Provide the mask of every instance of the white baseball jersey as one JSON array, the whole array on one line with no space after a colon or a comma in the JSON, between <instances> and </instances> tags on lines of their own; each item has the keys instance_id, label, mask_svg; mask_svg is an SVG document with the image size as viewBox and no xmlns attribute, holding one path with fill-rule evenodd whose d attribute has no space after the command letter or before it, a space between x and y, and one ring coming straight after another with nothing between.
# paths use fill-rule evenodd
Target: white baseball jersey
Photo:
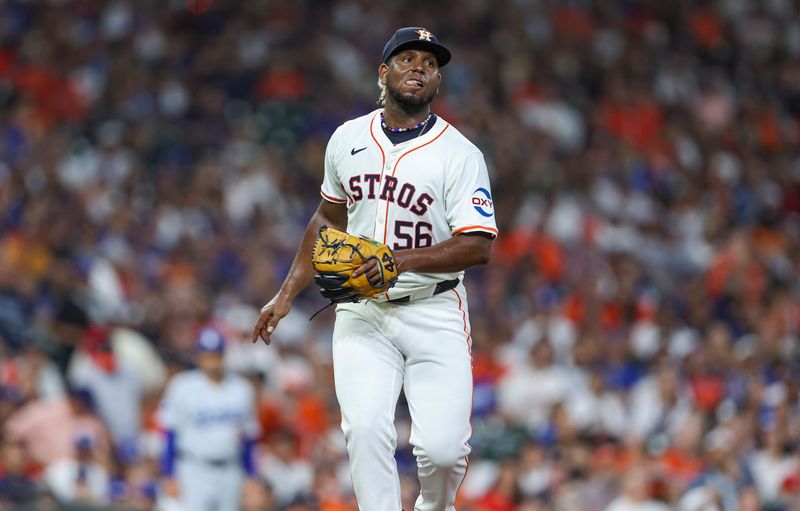
<instances>
[{"instance_id":1,"label":"white baseball jersey","mask_svg":"<svg viewBox=\"0 0 800 511\"><path fill-rule=\"evenodd\" d=\"M243 437L254 438L258 433L259 427L255 418L254 403L254 393L251 385L244 378L230 373L219 383L212 382L201 370L192 370L179 373L169 383L157 414L158 422L166 429L175 431L177 438L177 451L181 457L187 456L203 460L238 460L241 452Z\"/></svg>"},{"instance_id":2,"label":"white baseball jersey","mask_svg":"<svg viewBox=\"0 0 800 511\"><path fill-rule=\"evenodd\" d=\"M487 168L481 151L445 120L439 116L430 131L416 138L395 145L388 139L381 126L379 109L369 114L345 123L334 132L327 146L324 178L321 190L322 198L337 204L346 204L348 211L348 233L369 237L385 243L394 249L422 248L438 244L460 233L485 232L495 236L497 231ZM430 296L435 283L462 277L463 273L429 273L407 272L400 275L397 284L378 300L382 301L409 296L413 298Z\"/></svg>"}]
</instances>

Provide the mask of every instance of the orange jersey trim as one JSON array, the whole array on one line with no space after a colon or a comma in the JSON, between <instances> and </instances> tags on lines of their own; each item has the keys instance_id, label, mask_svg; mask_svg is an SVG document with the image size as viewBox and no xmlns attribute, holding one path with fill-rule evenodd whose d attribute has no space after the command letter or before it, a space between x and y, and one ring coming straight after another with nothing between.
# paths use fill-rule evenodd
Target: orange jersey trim
<instances>
[{"instance_id":1,"label":"orange jersey trim","mask_svg":"<svg viewBox=\"0 0 800 511\"><path fill-rule=\"evenodd\" d=\"M457 290L453 289L453 291L456 295L458 300L458 310L462 313L464 334L465 332L466 336L466 340L468 349L471 353L471 334L467 327L467 317L466 312L463 307L463 303L460 295Z\"/></svg>"},{"instance_id":2,"label":"orange jersey trim","mask_svg":"<svg viewBox=\"0 0 800 511\"><path fill-rule=\"evenodd\" d=\"M381 169L381 176L383 173L383 169L385 162L385 155L384 151L382 147L375 136L373 130L373 126L375 122L375 118L380 114L375 114L375 115L370 123L370 133L371 137L380 150L382 156ZM381 178L382 180L382 175Z\"/></svg>"},{"instance_id":3,"label":"orange jersey trim","mask_svg":"<svg viewBox=\"0 0 800 511\"><path fill-rule=\"evenodd\" d=\"M374 133L373 128L376 119L379 114L377 112L370 123L370 135L374 142L380 150L382 159L380 169L380 184L383 184L383 179L385 163L386 160L384 151L381 145L378 141ZM383 242L385 243L385 235L386 229L384 233L384 238ZM388 291L386 294L388 300Z\"/></svg>"},{"instance_id":4,"label":"orange jersey trim","mask_svg":"<svg viewBox=\"0 0 800 511\"><path fill-rule=\"evenodd\" d=\"M447 124L442 131L438 134L431 140L421 145L411 149L400 155L395 163L394 167L392 171L392 177L394 177L398 166L403 157L436 141L451 125ZM386 242L388 226L388 216L389 202L387 199L386 203L384 223L384 231L383 242L385 245ZM381 180L382 182L382 175Z\"/></svg>"}]
</instances>

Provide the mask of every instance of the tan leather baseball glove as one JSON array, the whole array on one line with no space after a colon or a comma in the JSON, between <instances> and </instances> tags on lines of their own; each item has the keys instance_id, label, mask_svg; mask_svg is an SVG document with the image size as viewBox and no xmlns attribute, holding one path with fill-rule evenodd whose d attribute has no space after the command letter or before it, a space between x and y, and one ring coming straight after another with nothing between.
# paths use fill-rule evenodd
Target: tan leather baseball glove
<instances>
[{"instance_id":1,"label":"tan leather baseball glove","mask_svg":"<svg viewBox=\"0 0 800 511\"><path fill-rule=\"evenodd\" d=\"M324 226L320 230L312 251L312 262L316 273L315 282L321 289L321 294L333 303L356 302L366 298L372 298L386 291L396 283L398 275L397 267L393 253L387 245L362 236L356 236ZM376 287L372 286L365 273L354 278L352 275L355 270L371 259L376 261L381 273L381 283Z\"/></svg>"}]
</instances>

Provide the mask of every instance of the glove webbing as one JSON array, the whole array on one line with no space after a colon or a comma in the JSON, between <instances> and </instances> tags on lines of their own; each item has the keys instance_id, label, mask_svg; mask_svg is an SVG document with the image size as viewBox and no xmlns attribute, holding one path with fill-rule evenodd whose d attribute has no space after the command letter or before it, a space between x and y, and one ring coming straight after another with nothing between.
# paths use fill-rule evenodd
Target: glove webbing
<instances>
[{"instance_id":1,"label":"glove webbing","mask_svg":"<svg viewBox=\"0 0 800 511\"><path fill-rule=\"evenodd\" d=\"M330 250L330 259L333 259L339 250L347 247L351 249L353 253L358 255L362 262L366 261L366 259L356 245L350 243L346 243L346 239L341 239L337 240L332 243L328 242L328 236L326 235L322 240L322 244L324 248Z\"/></svg>"}]
</instances>

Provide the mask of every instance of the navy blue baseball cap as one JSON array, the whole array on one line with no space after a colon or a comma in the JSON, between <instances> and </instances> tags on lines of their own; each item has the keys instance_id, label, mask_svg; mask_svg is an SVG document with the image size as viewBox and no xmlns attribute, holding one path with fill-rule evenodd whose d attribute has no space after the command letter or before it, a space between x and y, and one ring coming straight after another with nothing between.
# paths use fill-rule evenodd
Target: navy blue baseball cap
<instances>
[{"instance_id":1,"label":"navy blue baseball cap","mask_svg":"<svg viewBox=\"0 0 800 511\"><path fill-rule=\"evenodd\" d=\"M402 50L411 48L429 51L435 55L437 59L439 67L445 66L451 59L451 52L439 42L438 38L433 33L422 27L405 27L397 30L384 47L382 58L382 62L386 63L392 55Z\"/></svg>"},{"instance_id":2,"label":"navy blue baseball cap","mask_svg":"<svg viewBox=\"0 0 800 511\"><path fill-rule=\"evenodd\" d=\"M199 331L195 341L196 351L204 353L223 353L225 349L225 339L218 329L211 327L204 327Z\"/></svg>"}]
</instances>

